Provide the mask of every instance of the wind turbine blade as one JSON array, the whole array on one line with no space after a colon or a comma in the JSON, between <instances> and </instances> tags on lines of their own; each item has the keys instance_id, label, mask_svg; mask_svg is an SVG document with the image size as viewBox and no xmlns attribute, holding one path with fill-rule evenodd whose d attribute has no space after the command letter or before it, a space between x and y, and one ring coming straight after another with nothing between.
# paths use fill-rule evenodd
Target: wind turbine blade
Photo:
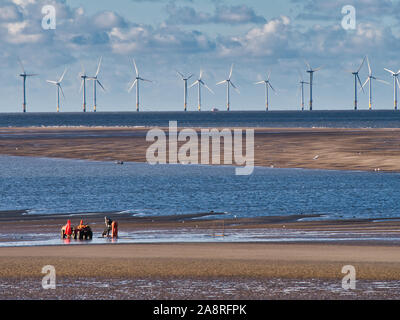
<instances>
[{"instance_id":1,"label":"wind turbine blade","mask_svg":"<svg viewBox=\"0 0 400 320\"><path fill-rule=\"evenodd\" d=\"M191 74L187 79L187 80L191 79L194 75L195 74Z\"/></svg>"},{"instance_id":2,"label":"wind turbine blade","mask_svg":"<svg viewBox=\"0 0 400 320\"><path fill-rule=\"evenodd\" d=\"M183 81L184 79L185 78L183 74L178 71L176 71L178 75L182 78Z\"/></svg>"},{"instance_id":3,"label":"wind turbine blade","mask_svg":"<svg viewBox=\"0 0 400 320\"><path fill-rule=\"evenodd\" d=\"M276 93L276 91L273 87L269 81L268 84L275 93Z\"/></svg>"},{"instance_id":4,"label":"wind turbine blade","mask_svg":"<svg viewBox=\"0 0 400 320\"><path fill-rule=\"evenodd\" d=\"M213 95L214 93L203 81L202 83Z\"/></svg>"},{"instance_id":5,"label":"wind turbine blade","mask_svg":"<svg viewBox=\"0 0 400 320\"><path fill-rule=\"evenodd\" d=\"M361 69L362 67L365 62L366 58L366 55L363 59L363 60L359 68L358 67L357 74Z\"/></svg>"},{"instance_id":6,"label":"wind turbine blade","mask_svg":"<svg viewBox=\"0 0 400 320\"><path fill-rule=\"evenodd\" d=\"M138 80L136 79L135 79L131 86L128 90L128 93L130 93L134 87Z\"/></svg>"},{"instance_id":7,"label":"wind turbine blade","mask_svg":"<svg viewBox=\"0 0 400 320\"><path fill-rule=\"evenodd\" d=\"M57 82L55 82L57 81L47 80L45 81L51 84L57 85Z\"/></svg>"},{"instance_id":8,"label":"wind turbine blade","mask_svg":"<svg viewBox=\"0 0 400 320\"><path fill-rule=\"evenodd\" d=\"M62 82L65 75L67 71L67 67L64 71L64 72L60 78L58 82L61 83Z\"/></svg>"},{"instance_id":9,"label":"wind turbine blade","mask_svg":"<svg viewBox=\"0 0 400 320\"><path fill-rule=\"evenodd\" d=\"M377 81L385 84L389 85L391 84L386 81L376 78L374 79L377 80Z\"/></svg>"},{"instance_id":10,"label":"wind turbine blade","mask_svg":"<svg viewBox=\"0 0 400 320\"><path fill-rule=\"evenodd\" d=\"M392 70L385 68L383 69L385 70L393 75L395 75L395 71L394 73Z\"/></svg>"},{"instance_id":11,"label":"wind turbine blade","mask_svg":"<svg viewBox=\"0 0 400 320\"><path fill-rule=\"evenodd\" d=\"M253 84L264 84L265 83L264 79L263 81L256 82Z\"/></svg>"},{"instance_id":12,"label":"wind turbine blade","mask_svg":"<svg viewBox=\"0 0 400 320\"><path fill-rule=\"evenodd\" d=\"M362 89L368 82L369 80L370 82L370 78L368 77L365 82L362 86Z\"/></svg>"},{"instance_id":13,"label":"wind turbine blade","mask_svg":"<svg viewBox=\"0 0 400 320\"><path fill-rule=\"evenodd\" d=\"M26 73L24 67L24 66L20 58L18 56L17 58L18 62L21 68L23 73L25 74Z\"/></svg>"},{"instance_id":14,"label":"wind turbine blade","mask_svg":"<svg viewBox=\"0 0 400 320\"><path fill-rule=\"evenodd\" d=\"M200 70L199 80L200 79L202 79L203 71L204 70Z\"/></svg>"},{"instance_id":15,"label":"wind turbine blade","mask_svg":"<svg viewBox=\"0 0 400 320\"><path fill-rule=\"evenodd\" d=\"M372 71L370 65L369 59L367 55L367 63L370 77L372 75Z\"/></svg>"},{"instance_id":16,"label":"wind turbine blade","mask_svg":"<svg viewBox=\"0 0 400 320\"><path fill-rule=\"evenodd\" d=\"M136 73L136 75L139 76L139 74L137 66L134 57L133 59L134 66Z\"/></svg>"},{"instance_id":17,"label":"wind turbine blade","mask_svg":"<svg viewBox=\"0 0 400 320\"><path fill-rule=\"evenodd\" d=\"M230 80L232 76L234 64L232 64L231 67L229 77L228 79Z\"/></svg>"},{"instance_id":18,"label":"wind turbine blade","mask_svg":"<svg viewBox=\"0 0 400 320\"><path fill-rule=\"evenodd\" d=\"M216 85L220 85L226 83L227 81L228 80L224 80L222 81L217 83Z\"/></svg>"},{"instance_id":19,"label":"wind turbine blade","mask_svg":"<svg viewBox=\"0 0 400 320\"><path fill-rule=\"evenodd\" d=\"M307 66L309 70L313 70L312 69L309 63L305 60L304 61Z\"/></svg>"},{"instance_id":20,"label":"wind turbine blade","mask_svg":"<svg viewBox=\"0 0 400 320\"><path fill-rule=\"evenodd\" d=\"M400 88L400 83L398 78L396 76L396 80L399 88Z\"/></svg>"},{"instance_id":21,"label":"wind turbine blade","mask_svg":"<svg viewBox=\"0 0 400 320\"><path fill-rule=\"evenodd\" d=\"M303 81L303 78L301 73L299 69L297 67L298 74L299 72L300 81Z\"/></svg>"},{"instance_id":22,"label":"wind turbine blade","mask_svg":"<svg viewBox=\"0 0 400 320\"><path fill-rule=\"evenodd\" d=\"M61 85L59 83L58 85L61 90L62 95L64 98L65 100L65 96Z\"/></svg>"},{"instance_id":23,"label":"wind turbine blade","mask_svg":"<svg viewBox=\"0 0 400 320\"><path fill-rule=\"evenodd\" d=\"M142 78L138 78L143 81L152 83L153 81L146 79Z\"/></svg>"},{"instance_id":24,"label":"wind turbine blade","mask_svg":"<svg viewBox=\"0 0 400 320\"><path fill-rule=\"evenodd\" d=\"M188 87L191 88L199 83L199 80L196 81L191 85Z\"/></svg>"},{"instance_id":25,"label":"wind turbine blade","mask_svg":"<svg viewBox=\"0 0 400 320\"><path fill-rule=\"evenodd\" d=\"M269 71L267 75L267 81L269 81L271 75L271 71Z\"/></svg>"},{"instance_id":26,"label":"wind turbine blade","mask_svg":"<svg viewBox=\"0 0 400 320\"><path fill-rule=\"evenodd\" d=\"M38 76L38 74L27 74L25 75L29 77L34 76Z\"/></svg>"},{"instance_id":27,"label":"wind turbine blade","mask_svg":"<svg viewBox=\"0 0 400 320\"><path fill-rule=\"evenodd\" d=\"M96 81L97 81L97 82L99 85L103 90L103 91L107 91L106 90L99 80L94 80Z\"/></svg>"},{"instance_id":28,"label":"wind turbine blade","mask_svg":"<svg viewBox=\"0 0 400 320\"><path fill-rule=\"evenodd\" d=\"M359 76L357 72L357 78L361 88L364 94L363 84L362 86L362 84Z\"/></svg>"},{"instance_id":29,"label":"wind turbine blade","mask_svg":"<svg viewBox=\"0 0 400 320\"><path fill-rule=\"evenodd\" d=\"M80 88L79 92L81 92L84 84L84 80L82 79Z\"/></svg>"},{"instance_id":30,"label":"wind turbine blade","mask_svg":"<svg viewBox=\"0 0 400 320\"><path fill-rule=\"evenodd\" d=\"M315 72L319 71L324 67L319 67L313 70Z\"/></svg>"},{"instance_id":31,"label":"wind turbine blade","mask_svg":"<svg viewBox=\"0 0 400 320\"><path fill-rule=\"evenodd\" d=\"M236 92L240 94L240 92L238 88L236 87L232 81L230 81L230 83L235 90Z\"/></svg>"},{"instance_id":32,"label":"wind turbine blade","mask_svg":"<svg viewBox=\"0 0 400 320\"><path fill-rule=\"evenodd\" d=\"M97 77L100 71L102 61L102 57L101 56L98 64L98 67L96 72L95 77Z\"/></svg>"}]
</instances>

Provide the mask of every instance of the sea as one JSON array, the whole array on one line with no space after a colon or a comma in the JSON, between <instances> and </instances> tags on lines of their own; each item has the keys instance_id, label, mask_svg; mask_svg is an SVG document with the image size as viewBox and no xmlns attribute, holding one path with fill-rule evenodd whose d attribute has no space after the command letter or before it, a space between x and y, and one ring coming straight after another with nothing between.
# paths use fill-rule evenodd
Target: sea
<instances>
[{"instance_id":1,"label":"sea","mask_svg":"<svg viewBox=\"0 0 400 320\"><path fill-rule=\"evenodd\" d=\"M309 128L315 127L342 128L400 128L400 111L380 110L369 111L365 110L351 111L268 111L256 111L242 112L238 111L220 112L141 112L75 113L11 113L0 113L0 127L51 127L86 126L101 127L105 126L136 127L168 126L169 121L177 121L179 126L192 127L275 127L280 128L284 127Z\"/></svg>"},{"instance_id":2,"label":"sea","mask_svg":"<svg viewBox=\"0 0 400 320\"><path fill-rule=\"evenodd\" d=\"M251 176L236 176L234 168L229 166L179 165L151 165L143 163L127 163L119 166L112 162L22 157L0 156L0 211L26 209L31 214L94 212L110 211L129 212L138 216L184 214L214 211L237 217L248 217L303 214L320 214L324 218L344 219L363 218L387 218L400 217L400 202L397 197L400 187L400 173L265 168L257 167ZM367 128L400 128L400 111L323 111L283 112L186 112L79 113L58 113L0 114L0 127L57 127L82 126L105 127L109 126L138 127L168 126L170 120L178 121L178 126L195 127L292 127ZM0 131L0 142L5 133Z\"/></svg>"}]
</instances>

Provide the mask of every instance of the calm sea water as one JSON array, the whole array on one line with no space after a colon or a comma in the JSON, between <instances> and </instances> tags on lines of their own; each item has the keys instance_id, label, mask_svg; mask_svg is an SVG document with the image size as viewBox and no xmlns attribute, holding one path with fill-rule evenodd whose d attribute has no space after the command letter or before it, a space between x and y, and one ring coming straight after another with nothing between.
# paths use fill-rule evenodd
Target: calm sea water
<instances>
[{"instance_id":1,"label":"calm sea water","mask_svg":"<svg viewBox=\"0 0 400 320\"><path fill-rule=\"evenodd\" d=\"M306 111L302 112L290 111L258 112L160 112L102 113L54 113L0 114L0 127L15 126L19 127L34 126L168 126L169 121L176 120L180 126L205 127L225 127L240 126L263 127L322 127L361 128L365 127L378 128L393 128L400 127L400 111L367 111Z\"/></svg>"},{"instance_id":2,"label":"calm sea water","mask_svg":"<svg viewBox=\"0 0 400 320\"><path fill-rule=\"evenodd\" d=\"M241 217L251 217L265 215L323 214L330 218L369 218L400 217L400 203L397 198L400 189L400 174L394 173L325 171L321 170L256 168L252 176L235 176L233 167L223 166L219 167L194 165L163 165L151 166L143 163L129 163L119 165L109 162L19 157L2 157L0 159L0 210L30 209L32 213L52 213L104 211L127 211L142 215L160 215L203 212L212 210L224 212Z\"/></svg>"}]
</instances>

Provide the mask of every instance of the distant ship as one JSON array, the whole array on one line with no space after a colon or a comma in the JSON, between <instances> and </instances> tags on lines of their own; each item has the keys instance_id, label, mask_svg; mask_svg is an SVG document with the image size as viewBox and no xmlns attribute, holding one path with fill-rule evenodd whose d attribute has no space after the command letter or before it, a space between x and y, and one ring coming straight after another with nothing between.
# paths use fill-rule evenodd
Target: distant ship
<instances>
[{"instance_id":1,"label":"distant ship","mask_svg":"<svg viewBox=\"0 0 400 320\"><path fill-rule=\"evenodd\" d=\"M213 108L212 107L211 112L217 112L220 110L217 108Z\"/></svg>"}]
</instances>

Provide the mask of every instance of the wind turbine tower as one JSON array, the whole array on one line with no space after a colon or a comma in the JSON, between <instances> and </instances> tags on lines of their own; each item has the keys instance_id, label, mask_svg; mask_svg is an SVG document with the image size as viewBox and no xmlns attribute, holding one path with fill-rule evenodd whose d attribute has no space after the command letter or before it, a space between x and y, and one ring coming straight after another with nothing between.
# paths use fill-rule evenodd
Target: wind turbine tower
<instances>
[{"instance_id":1,"label":"wind turbine tower","mask_svg":"<svg viewBox=\"0 0 400 320\"><path fill-rule=\"evenodd\" d=\"M310 99L309 106L311 112L313 108L313 90L312 92L313 86L313 77L314 73L320 70L321 68L321 67L314 69L313 70L310 65L307 61L305 62L308 68L309 69L305 71L310 74L310 80L309 84L310 88Z\"/></svg>"},{"instance_id":2,"label":"wind turbine tower","mask_svg":"<svg viewBox=\"0 0 400 320\"><path fill-rule=\"evenodd\" d=\"M98 79L98 75L100 71L102 60L102 56L99 61L98 66L96 73L94 77L89 77L86 79L94 81L93 82L93 93L94 97L93 98L94 104L93 111L96 112L97 110L97 83L101 87L104 92L105 90L105 88L104 87Z\"/></svg>"},{"instance_id":3,"label":"wind turbine tower","mask_svg":"<svg viewBox=\"0 0 400 320\"><path fill-rule=\"evenodd\" d=\"M358 71L349 71L354 77L354 110L357 110L358 108L358 95L357 97L358 89L358 83L359 83L362 90L364 91L363 86L360 79L359 74L360 71L365 62L366 58L365 56L360 66L357 70Z\"/></svg>"},{"instance_id":4,"label":"wind turbine tower","mask_svg":"<svg viewBox=\"0 0 400 320\"><path fill-rule=\"evenodd\" d=\"M19 76L23 78L23 113L26 113L26 108L27 104L26 97L26 81L27 77L37 76L37 74L27 74L24 68L22 61L18 58L18 60L22 70L22 72Z\"/></svg>"},{"instance_id":5,"label":"wind turbine tower","mask_svg":"<svg viewBox=\"0 0 400 320\"><path fill-rule=\"evenodd\" d=\"M304 81L302 76L300 72L301 71L297 71L299 72L299 80L300 86L299 88L301 92L301 110L304 111L305 104L304 100L305 102L304 93L304 84L309 84L308 82Z\"/></svg>"},{"instance_id":6,"label":"wind turbine tower","mask_svg":"<svg viewBox=\"0 0 400 320\"><path fill-rule=\"evenodd\" d=\"M201 87L202 85L206 87L213 95L214 93L205 83L202 79L203 72L204 71L200 70L200 74L198 80L197 80L188 88L191 88L196 85L198 85L198 111L201 111Z\"/></svg>"},{"instance_id":7,"label":"wind turbine tower","mask_svg":"<svg viewBox=\"0 0 400 320\"><path fill-rule=\"evenodd\" d=\"M397 87L398 85L400 89L400 83L398 79L398 77L400 74L400 70L396 73L389 69L384 68L387 72L391 73L393 77L394 97L394 109L397 110Z\"/></svg>"},{"instance_id":8,"label":"wind turbine tower","mask_svg":"<svg viewBox=\"0 0 400 320\"><path fill-rule=\"evenodd\" d=\"M374 76L373 75L370 64L368 56L366 57L369 72L368 76L365 82L362 87L363 88L369 81L369 110L372 110L372 80L376 80L383 83L390 85L389 83L383 80L379 79Z\"/></svg>"},{"instance_id":9,"label":"wind turbine tower","mask_svg":"<svg viewBox=\"0 0 400 320\"><path fill-rule=\"evenodd\" d=\"M64 72L58 81L46 80L47 82L56 86L57 88L57 112L61 111L60 110L60 89L64 99L65 97L61 84L65 75L67 71L67 69L65 69Z\"/></svg>"},{"instance_id":10,"label":"wind turbine tower","mask_svg":"<svg viewBox=\"0 0 400 320\"><path fill-rule=\"evenodd\" d=\"M231 86L240 94L239 90L237 88L233 83L231 80L232 75L233 71L233 63L230 70L230 73L228 79L222 81L217 83L217 85L220 85L226 83L227 85L227 111L230 111L230 86Z\"/></svg>"},{"instance_id":11,"label":"wind turbine tower","mask_svg":"<svg viewBox=\"0 0 400 320\"><path fill-rule=\"evenodd\" d=\"M184 82L184 110L186 113L187 109L187 100L188 96L187 91L188 88L187 83L188 80L193 77L193 74L189 75L191 76L186 77L181 73L178 70L177 72L178 74Z\"/></svg>"},{"instance_id":12,"label":"wind turbine tower","mask_svg":"<svg viewBox=\"0 0 400 320\"><path fill-rule=\"evenodd\" d=\"M140 81L151 82L153 82L152 81L144 79L139 76L139 72L134 58L133 61L133 62L136 74L136 77L129 89L128 92L132 92L131 91L136 84L136 111L139 112L140 110L140 102L139 87Z\"/></svg>"},{"instance_id":13,"label":"wind turbine tower","mask_svg":"<svg viewBox=\"0 0 400 320\"><path fill-rule=\"evenodd\" d=\"M88 77L85 70L83 64L82 66L82 71L80 75L81 80L81 84L80 91L81 92L83 88L83 112L86 112L86 81L88 78Z\"/></svg>"},{"instance_id":14,"label":"wind turbine tower","mask_svg":"<svg viewBox=\"0 0 400 320\"><path fill-rule=\"evenodd\" d=\"M275 89L273 87L270 82L270 75L271 73L269 72L266 80L264 80L254 83L257 84L265 84L266 96L266 111L270 110L269 109L269 88L270 88L276 93Z\"/></svg>"}]
</instances>

